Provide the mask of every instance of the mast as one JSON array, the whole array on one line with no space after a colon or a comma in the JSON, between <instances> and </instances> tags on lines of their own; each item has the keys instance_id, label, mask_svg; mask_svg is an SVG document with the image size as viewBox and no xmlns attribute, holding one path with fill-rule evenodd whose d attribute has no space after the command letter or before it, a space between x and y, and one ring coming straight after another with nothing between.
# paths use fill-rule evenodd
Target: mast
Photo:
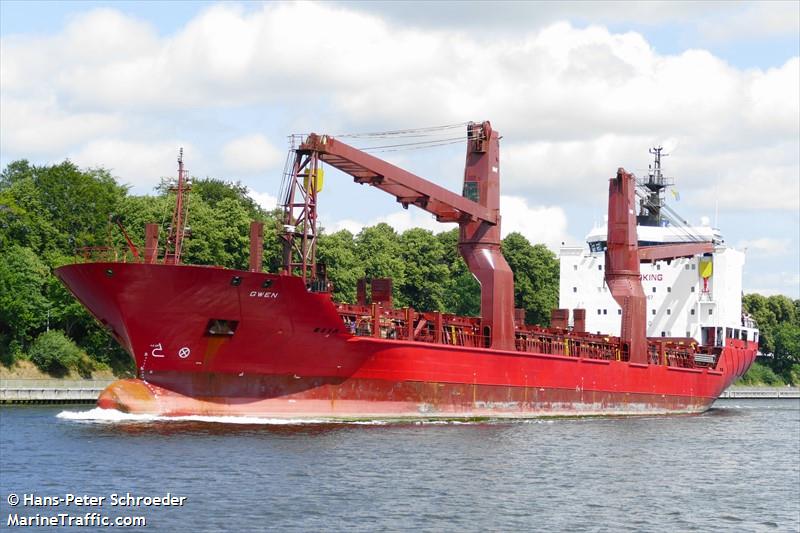
<instances>
[{"instance_id":1,"label":"mast","mask_svg":"<svg viewBox=\"0 0 800 533\"><path fill-rule=\"evenodd\" d=\"M178 174L177 185L169 188L169 192L176 192L176 201L174 206L172 220L169 230L165 249L164 264L180 264L183 242L185 236L186 230L185 226L188 215L188 196L183 197L191 188L184 166L183 159L183 148L180 147L178 161Z\"/></svg>"},{"instance_id":2,"label":"mast","mask_svg":"<svg viewBox=\"0 0 800 533\"><path fill-rule=\"evenodd\" d=\"M322 185L322 170L317 152L296 150L283 207L283 273L289 275L300 275L309 288L314 283L314 288L318 288L316 254L317 228L317 195Z\"/></svg>"},{"instance_id":3,"label":"mast","mask_svg":"<svg viewBox=\"0 0 800 533\"><path fill-rule=\"evenodd\" d=\"M663 147L659 146L649 149L649 153L654 155L654 160L653 164L649 165L649 171L647 179L641 181L639 184L647 190L646 195L640 202L640 209L637 221L638 225L651 226L661 226L664 220L661 214L661 210L665 203L664 196L664 192L667 187L674 184L673 178L664 177L662 173L661 160L662 156L666 157L670 154L662 154Z\"/></svg>"}]
</instances>

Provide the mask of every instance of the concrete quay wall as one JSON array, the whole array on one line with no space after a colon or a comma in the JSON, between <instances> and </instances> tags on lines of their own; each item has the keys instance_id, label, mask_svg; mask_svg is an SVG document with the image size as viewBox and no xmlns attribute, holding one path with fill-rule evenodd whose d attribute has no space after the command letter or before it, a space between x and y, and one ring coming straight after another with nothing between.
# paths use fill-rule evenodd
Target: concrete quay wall
<instances>
[{"instance_id":1,"label":"concrete quay wall","mask_svg":"<svg viewBox=\"0 0 800 533\"><path fill-rule=\"evenodd\" d=\"M0 404L27 403L94 403L102 390L115 380L102 380L38 379L0 379ZM725 399L751 399L800 398L800 387L730 387L719 397Z\"/></svg>"}]
</instances>

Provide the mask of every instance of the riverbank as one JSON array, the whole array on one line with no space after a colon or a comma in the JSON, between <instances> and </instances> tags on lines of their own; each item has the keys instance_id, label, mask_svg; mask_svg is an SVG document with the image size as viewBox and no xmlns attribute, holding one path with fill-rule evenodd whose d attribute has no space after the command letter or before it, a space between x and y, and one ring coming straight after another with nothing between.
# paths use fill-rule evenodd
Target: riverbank
<instances>
[{"instance_id":1,"label":"riverbank","mask_svg":"<svg viewBox=\"0 0 800 533\"><path fill-rule=\"evenodd\" d=\"M43 372L31 362L26 360L21 360L9 367L0 364L0 404L27 404L94 403L102 390L118 378L109 369L97 370L84 377L74 370L57 377Z\"/></svg>"},{"instance_id":2,"label":"riverbank","mask_svg":"<svg viewBox=\"0 0 800 533\"><path fill-rule=\"evenodd\" d=\"M100 376L89 379L61 378L0 378L0 404L27 404L94 403L101 391L117 378L113 376ZM800 387L739 387L733 386L722 393L720 399L769 399L800 398Z\"/></svg>"},{"instance_id":3,"label":"riverbank","mask_svg":"<svg viewBox=\"0 0 800 533\"><path fill-rule=\"evenodd\" d=\"M791 387L789 386L775 387L731 386L719 396L723 399L733 398L754 399L768 398L772 399L791 398L800 398L800 387Z\"/></svg>"}]
</instances>

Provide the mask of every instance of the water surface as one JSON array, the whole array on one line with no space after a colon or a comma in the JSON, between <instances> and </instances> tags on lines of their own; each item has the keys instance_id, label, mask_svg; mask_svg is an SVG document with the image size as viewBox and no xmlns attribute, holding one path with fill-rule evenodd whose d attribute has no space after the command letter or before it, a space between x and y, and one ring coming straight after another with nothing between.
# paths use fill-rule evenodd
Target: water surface
<instances>
[{"instance_id":1,"label":"water surface","mask_svg":"<svg viewBox=\"0 0 800 533\"><path fill-rule=\"evenodd\" d=\"M162 420L150 418L96 416L89 407L0 407L0 528L6 529L8 512L52 514L66 509L9 507L7 494L62 495L66 494L160 496L166 493L187 497L184 507L123 509L108 506L74 509L74 513L96 511L106 515L145 515L149 531L281 530L286 531L464 530L681 531L800 531L800 400L744 400L719 400L710 412L694 416L630 418L596 418L477 423L393 423L341 424L218 419Z\"/></svg>"}]
</instances>

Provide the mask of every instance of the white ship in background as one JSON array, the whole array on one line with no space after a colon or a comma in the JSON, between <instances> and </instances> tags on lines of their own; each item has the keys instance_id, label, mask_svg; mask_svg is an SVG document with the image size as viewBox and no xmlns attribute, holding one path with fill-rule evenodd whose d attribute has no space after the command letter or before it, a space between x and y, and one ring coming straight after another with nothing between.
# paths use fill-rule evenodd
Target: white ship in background
<instances>
[{"instance_id":1,"label":"white ship in background","mask_svg":"<svg viewBox=\"0 0 800 533\"><path fill-rule=\"evenodd\" d=\"M758 341L758 331L753 321L742 312L742 274L746 254L727 245L718 229L710 227L706 219L700 226L690 226L664 202L665 190L674 183L672 179L663 176L661 165L662 148L658 147L649 151L656 157L646 179L637 182L637 195L640 200L637 228L640 249L670 243L709 242L714 244L713 253L687 258L678 258L669 262L641 263L641 274L643 286L647 299L647 336L652 337L687 338L700 342L722 346L726 337ZM560 250L560 309L585 309L585 327L587 332L619 336L622 311L611 295L604 281L604 255L607 229L605 224L591 230L586 239L588 247L563 246Z\"/></svg>"}]
</instances>

